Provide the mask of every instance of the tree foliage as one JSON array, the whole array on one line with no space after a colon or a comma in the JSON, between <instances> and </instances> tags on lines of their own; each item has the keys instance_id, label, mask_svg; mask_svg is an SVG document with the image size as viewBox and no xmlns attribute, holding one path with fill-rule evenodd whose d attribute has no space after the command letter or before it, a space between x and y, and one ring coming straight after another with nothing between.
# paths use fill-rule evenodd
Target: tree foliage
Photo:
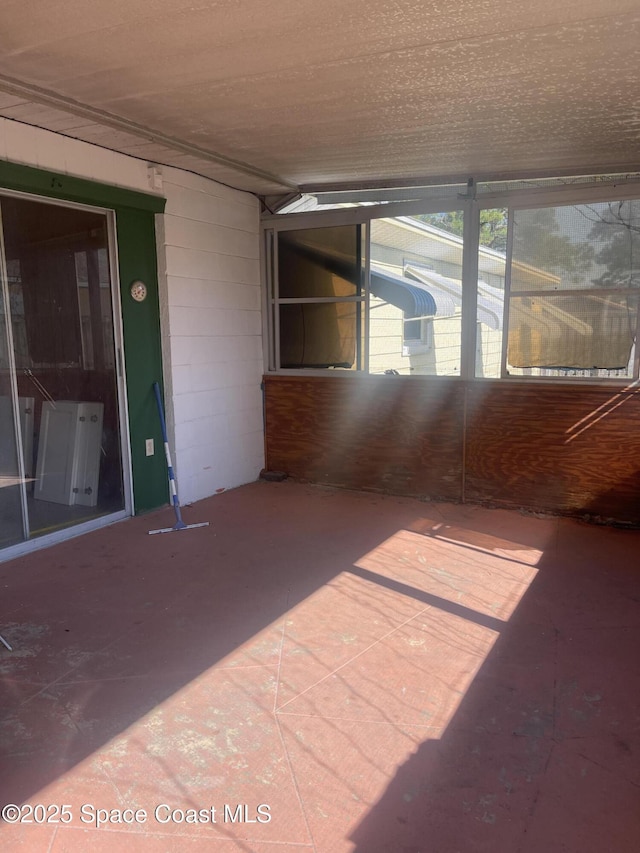
<instances>
[{"instance_id":1,"label":"tree foliage","mask_svg":"<svg viewBox=\"0 0 640 853\"><path fill-rule=\"evenodd\" d=\"M640 200L610 203L604 210L588 206L588 216L594 223L591 229L590 238L597 246L595 260L604 267L604 271L594 280L594 284L603 287L640 287Z\"/></svg>"},{"instance_id":2,"label":"tree foliage","mask_svg":"<svg viewBox=\"0 0 640 853\"><path fill-rule=\"evenodd\" d=\"M561 230L553 207L515 211L514 218L513 259L565 278L574 283L585 281L585 286L614 287L640 287L640 200L613 202L607 205L580 205L577 209L593 224L587 239L573 239ZM506 208L480 210L480 244L506 254L508 213ZM463 233L463 212L454 212L416 215L416 219L461 237Z\"/></svg>"},{"instance_id":3,"label":"tree foliage","mask_svg":"<svg viewBox=\"0 0 640 853\"><path fill-rule=\"evenodd\" d=\"M565 275L573 282L579 282L591 268L594 258L594 250L590 244L583 241L574 242L566 235L561 233L554 208L540 208L515 212L514 221L513 259L560 276Z\"/></svg>"},{"instance_id":4,"label":"tree foliage","mask_svg":"<svg viewBox=\"0 0 640 853\"><path fill-rule=\"evenodd\" d=\"M480 244L501 252L506 252L507 232L507 209L489 209L480 211ZM418 215L414 218L461 237L463 233L463 215L461 211L453 211L448 213L425 214Z\"/></svg>"}]
</instances>

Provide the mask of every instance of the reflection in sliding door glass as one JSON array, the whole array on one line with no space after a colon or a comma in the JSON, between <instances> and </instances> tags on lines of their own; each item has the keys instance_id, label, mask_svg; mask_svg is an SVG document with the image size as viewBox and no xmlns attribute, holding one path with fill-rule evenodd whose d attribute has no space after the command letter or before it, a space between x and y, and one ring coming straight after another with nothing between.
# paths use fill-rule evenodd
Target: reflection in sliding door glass
<instances>
[{"instance_id":1,"label":"reflection in sliding door glass","mask_svg":"<svg viewBox=\"0 0 640 853\"><path fill-rule=\"evenodd\" d=\"M24 538L23 524L22 489L21 473L19 469L15 411L16 398L11 367L10 338L10 329L8 323L8 302L7 273L4 269L0 284L0 549L19 542ZM26 407L25 400L20 400L18 404Z\"/></svg>"},{"instance_id":2,"label":"reflection in sliding door glass","mask_svg":"<svg viewBox=\"0 0 640 853\"><path fill-rule=\"evenodd\" d=\"M26 502L30 535L40 535L125 508L124 500L109 261L107 219L103 214L23 199L5 198L2 202L5 250L10 277L11 315L18 397L30 400L33 417L24 445L24 466L28 481Z\"/></svg>"}]
</instances>

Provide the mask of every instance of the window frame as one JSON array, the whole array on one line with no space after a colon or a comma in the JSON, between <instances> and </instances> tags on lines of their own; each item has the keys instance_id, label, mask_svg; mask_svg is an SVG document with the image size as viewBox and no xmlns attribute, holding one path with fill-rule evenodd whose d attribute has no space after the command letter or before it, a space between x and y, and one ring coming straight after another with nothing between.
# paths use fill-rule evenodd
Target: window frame
<instances>
[{"instance_id":1,"label":"window frame","mask_svg":"<svg viewBox=\"0 0 640 853\"><path fill-rule=\"evenodd\" d=\"M318 212L275 215L263 217L261 226L264 261L262 265L263 283L263 335L266 372L272 374L302 376L320 375L347 376L369 375L370 295L370 266L371 224L372 220L413 214L449 212L464 209L461 200L449 198L445 201L384 204L367 207L356 207ZM278 234L284 231L295 231L326 227L335 227L342 225L360 225L362 238L363 286L360 296L342 297L280 298L278 290ZM319 368L280 368L280 345L279 306L286 303L323 302L353 302L361 304L363 317L360 352L361 367L349 369Z\"/></svg>"},{"instance_id":2,"label":"window frame","mask_svg":"<svg viewBox=\"0 0 640 853\"><path fill-rule=\"evenodd\" d=\"M637 383L640 375L640 346L636 345L633 377L545 377L507 374L496 377L476 377L478 286L478 258L481 210L506 207L510 218L516 210L623 200L640 199L640 179L610 180L605 176L595 176L592 182L521 189L494 189L477 195L472 180L466 193L418 201L383 203L298 213L264 215L261 220L263 333L265 373L298 376L350 376L369 375L370 222L376 219L456 211L462 211L464 216L462 275L461 371L459 376L409 376L411 380L487 381L553 384L608 385L621 386ZM328 301L356 301L363 304L364 326L361 369L280 368L277 280L277 235L281 232L352 224L360 224L363 230L364 286L361 296L336 298ZM503 350L508 339L508 312L509 300L506 276L503 322ZM508 241L504 271L508 277L513 229L512 225L508 230Z\"/></svg>"},{"instance_id":3,"label":"window frame","mask_svg":"<svg viewBox=\"0 0 640 853\"><path fill-rule=\"evenodd\" d=\"M435 318L432 316L403 319L403 334L402 355L406 357L414 355L426 354L434 349L434 329L433 322ZM407 323L419 323L419 337L412 339L407 338L404 331Z\"/></svg>"},{"instance_id":4,"label":"window frame","mask_svg":"<svg viewBox=\"0 0 640 853\"><path fill-rule=\"evenodd\" d=\"M356 292L360 286L360 292L353 296L321 296L299 297L281 297L279 291L279 244L278 235L284 233L290 233L294 230L299 231L315 230L312 228L280 230L274 239L273 292L272 300L274 317L274 322L277 317L277 364L280 365L281 351L280 324L280 308L287 305L336 304L352 304L360 305L360 311L356 310L355 325L355 338L356 342L355 357L355 365L351 368L311 368L297 367L280 369L307 372L314 369L329 370L333 373L337 371L341 372L345 370L363 372L363 366L368 363L368 352L364 353L363 340L363 324L368 298L369 270L362 252L370 244L367 236L364 240L362 235L366 227L359 223L346 223L339 226L330 225L322 226L327 228L342 227L353 227L359 230L359 244L357 254L357 262L360 266L362 281L356 285Z\"/></svg>"},{"instance_id":5,"label":"window frame","mask_svg":"<svg viewBox=\"0 0 640 853\"><path fill-rule=\"evenodd\" d=\"M512 293L511 278L513 255L514 217L518 211L542 210L599 203L610 201L640 200L640 186L636 186L636 193L631 196L616 193L607 198L585 198L561 201L554 198L551 202L538 201L532 204L519 203L508 205L507 209L508 217L507 243L505 262L505 289L503 313L502 344L499 381L535 381L544 383L569 382L577 384L602 383L628 384L637 382L640 376L640 349L638 338L640 331L640 289L615 287L607 288L566 288L554 291L544 290L522 290ZM636 322L636 339L635 343L632 375L623 377L565 376L520 375L508 372L508 355L510 320L510 308L512 299L556 297L583 295L626 295L637 294L638 304Z\"/></svg>"}]
</instances>

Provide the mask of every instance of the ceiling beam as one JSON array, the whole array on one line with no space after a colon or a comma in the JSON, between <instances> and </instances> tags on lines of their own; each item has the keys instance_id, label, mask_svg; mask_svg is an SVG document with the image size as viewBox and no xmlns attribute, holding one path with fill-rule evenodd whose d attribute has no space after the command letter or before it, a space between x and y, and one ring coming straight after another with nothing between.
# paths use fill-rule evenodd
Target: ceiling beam
<instances>
[{"instance_id":1,"label":"ceiling beam","mask_svg":"<svg viewBox=\"0 0 640 853\"><path fill-rule=\"evenodd\" d=\"M296 185L280 177L246 163L189 143L108 112L82 103L42 88L4 75L0 75L0 90L33 102L45 105L87 119L92 122L114 129L127 132L142 139L166 146L175 150L230 169L247 176L257 178L295 192L299 191Z\"/></svg>"},{"instance_id":2,"label":"ceiling beam","mask_svg":"<svg viewBox=\"0 0 640 853\"><path fill-rule=\"evenodd\" d=\"M392 192L397 189L404 191L410 191L406 198L417 198L410 193L422 190L429 191L436 187L450 187L454 185L466 186L470 177L466 172L457 174L430 176L417 176L413 178L385 180L303 184L299 186L299 193L313 195L329 195L347 193L360 193L380 191ZM577 179L587 177L602 177L615 176L620 178L637 177L640 171L637 161L630 163L616 163L598 166L555 169L551 168L543 170L493 173L473 172L473 179L476 184L513 181L556 179Z\"/></svg>"}]
</instances>

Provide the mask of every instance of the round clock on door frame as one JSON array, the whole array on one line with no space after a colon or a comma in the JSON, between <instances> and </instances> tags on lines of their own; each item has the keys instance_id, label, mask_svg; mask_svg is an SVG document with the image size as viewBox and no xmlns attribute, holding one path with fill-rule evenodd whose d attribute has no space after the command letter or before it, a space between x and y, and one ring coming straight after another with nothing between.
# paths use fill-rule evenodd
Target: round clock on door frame
<instances>
[{"instance_id":1,"label":"round clock on door frame","mask_svg":"<svg viewBox=\"0 0 640 853\"><path fill-rule=\"evenodd\" d=\"M145 284L141 280L137 280L132 283L130 288L130 292L131 296L135 301L140 302L144 301L147 295L147 288Z\"/></svg>"}]
</instances>

